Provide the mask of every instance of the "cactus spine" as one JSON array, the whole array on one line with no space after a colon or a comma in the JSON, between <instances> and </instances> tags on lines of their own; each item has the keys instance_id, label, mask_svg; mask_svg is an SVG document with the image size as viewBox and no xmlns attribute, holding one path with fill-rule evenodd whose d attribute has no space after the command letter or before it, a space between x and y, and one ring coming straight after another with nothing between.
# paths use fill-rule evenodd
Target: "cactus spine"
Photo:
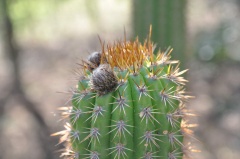
<instances>
[{"instance_id":1,"label":"cactus spine","mask_svg":"<svg viewBox=\"0 0 240 159\"><path fill-rule=\"evenodd\" d=\"M168 49L164 52L159 51L154 56L154 45L151 41L149 36L142 45L138 40L130 41L117 42L113 44L102 45L101 53L94 53L85 61L81 64L82 68L82 75L78 77L79 80L77 89L73 91L72 106L60 108L63 112L63 117L70 117L70 123L65 124L66 130L56 133L56 135L63 135L60 140L60 143L67 141L66 149L61 155L71 159L152 159L156 158L169 159L182 159L186 149L184 145L183 138L187 132L186 125L183 118L189 113L186 111L185 102L191 96L185 95L184 86L187 81L181 75L187 71L179 71L179 61L170 60L170 54L173 49Z\"/></svg>"}]
</instances>

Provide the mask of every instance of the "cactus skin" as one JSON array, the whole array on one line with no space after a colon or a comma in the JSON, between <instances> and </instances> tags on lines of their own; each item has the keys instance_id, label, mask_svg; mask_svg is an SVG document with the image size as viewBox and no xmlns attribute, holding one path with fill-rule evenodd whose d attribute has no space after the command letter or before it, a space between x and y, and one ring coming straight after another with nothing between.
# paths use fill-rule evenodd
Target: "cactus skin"
<instances>
[{"instance_id":1,"label":"cactus skin","mask_svg":"<svg viewBox=\"0 0 240 159\"><path fill-rule=\"evenodd\" d=\"M97 54L96 59L91 54L91 61L86 61L82 64L82 74L78 83L77 89L73 91L72 106L62 108L64 118L69 116L70 122L65 125L66 130L55 134L56 135L63 135L60 140L60 143L67 141L65 152L61 153L65 158L72 159L150 159L158 158L167 159L182 159L186 151L187 146L184 145L183 138L189 131L186 123L183 118L189 114L185 106L185 102L192 96L185 95L184 86L187 81L181 75L187 71L179 71L179 61L170 60L170 54L173 49L168 49L164 52L159 51L154 56L154 46L150 39L150 34L146 41L142 45L138 40L118 42L112 45L102 46L102 50L101 54ZM100 60L99 55L101 55L100 65L96 60ZM96 64L91 64L93 60Z\"/></svg>"}]
</instances>

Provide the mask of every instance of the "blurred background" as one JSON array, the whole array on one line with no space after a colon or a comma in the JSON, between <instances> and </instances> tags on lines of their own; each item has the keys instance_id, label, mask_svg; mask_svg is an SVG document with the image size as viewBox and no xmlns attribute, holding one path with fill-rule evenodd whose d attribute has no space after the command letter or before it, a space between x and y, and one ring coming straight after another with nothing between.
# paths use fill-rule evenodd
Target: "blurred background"
<instances>
[{"instance_id":1,"label":"blurred background","mask_svg":"<svg viewBox=\"0 0 240 159\"><path fill-rule=\"evenodd\" d=\"M126 0L0 0L0 159L59 159L57 150L62 146L55 146L58 141L58 137L50 137L51 134L64 128L59 120L59 114L56 110L59 106L63 106L69 97L65 92L77 82L73 80L72 71L79 59L84 58L92 52L100 50L99 36L106 42L124 39L124 28L126 29L128 39L133 39L138 35L140 40L144 39L147 35L151 23L153 27L153 40L163 50L170 46L174 48L173 57L182 61L182 68L190 68L186 76L189 81L187 90L197 97L187 104L198 116L193 119L193 123L198 123L199 127L195 129L194 149L201 149L202 153L193 153L193 159L235 159L240 158L240 0L234 0Z\"/></svg>"}]
</instances>

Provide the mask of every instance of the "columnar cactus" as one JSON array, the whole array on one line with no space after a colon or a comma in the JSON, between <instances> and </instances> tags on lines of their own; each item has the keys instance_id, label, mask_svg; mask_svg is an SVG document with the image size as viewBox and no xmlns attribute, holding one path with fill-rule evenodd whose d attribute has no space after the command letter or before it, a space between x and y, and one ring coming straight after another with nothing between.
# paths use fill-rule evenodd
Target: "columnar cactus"
<instances>
[{"instance_id":1,"label":"columnar cactus","mask_svg":"<svg viewBox=\"0 0 240 159\"><path fill-rule=\"evenodd\" d=\"M180 76L188 70L179 71L179 62L174 60L170 60L171 47L164 52L159 51L155 54L155 45L151 42L150 35L142 45L137 39L133 41L116 42L113 44L102 45L102 52L96 52L90 55L87 61L83 61L81 65L81 75L77 76L79 81L76 90L72 91L73 95L71 99L72 106L60 108L63 112L63 117L69 117L70 122L65 125L66 130L56 133L62 135L60 143L67 141L66 148L62 155L69 159L152 159L156 158L169 159L182 159L186 151L186 146L184 145L183 138L188 132L187 126L183 119L188 113L186 110L185 103L190 96L186 95L184 87L187 80Z\"/></svg>"}]
</instances>

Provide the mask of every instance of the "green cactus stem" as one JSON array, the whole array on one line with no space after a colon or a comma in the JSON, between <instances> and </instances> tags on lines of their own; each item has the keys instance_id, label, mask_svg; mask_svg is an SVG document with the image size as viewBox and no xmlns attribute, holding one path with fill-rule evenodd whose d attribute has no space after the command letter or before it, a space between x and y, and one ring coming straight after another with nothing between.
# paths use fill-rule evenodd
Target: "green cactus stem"
<instances>
[{"instance_id":1,"label":"green cactus stem","mask_svg":"<svg viewBox=\"0 0 240 159\"><path fill-rule=\"evenodd\" d=\"M62 108L64 118L69 117L69 122L65 125L66 129L54 135L63 135L59 143L66 142L66 149L62 154L65 158L72 159L171 159L182 159L187 149L183 141L184 137L188 132L187 125L184 119L188 114L185 104L190 97L185 92L184 86L187 81L181 76L187 70L179 71L179 61L169 59L172 49L170 48L163 52L159 50L155 56L154 52L155 46L151 41L149 36L142 45L137 39L134 41L118 41L113 44L102 45L102 49L100 53L95 52L85 61L81 65L82 76L78 76L79 82L76 90L72 91L73 95L71 99L72 106Z\"/></svg>"}]
</instances>

